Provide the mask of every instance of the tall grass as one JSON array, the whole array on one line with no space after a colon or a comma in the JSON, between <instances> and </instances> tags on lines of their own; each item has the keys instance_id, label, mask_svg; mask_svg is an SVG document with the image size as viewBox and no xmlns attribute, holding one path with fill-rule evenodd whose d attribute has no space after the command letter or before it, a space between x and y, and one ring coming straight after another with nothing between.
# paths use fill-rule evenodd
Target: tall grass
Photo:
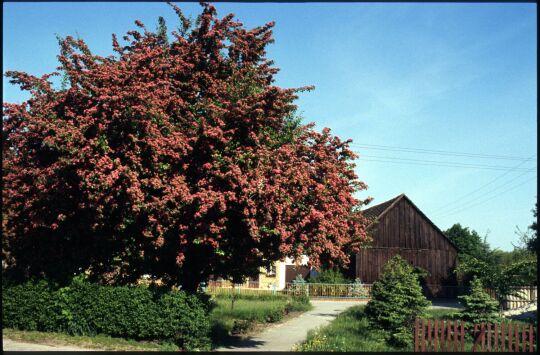
<instances>
[{"instance_id":1,"label":"tall grass","mask_svg":"<svg viewBox=\"0 0 540 355\"><path fill-rule=\"evenodd\" d=\"M253 294L236 296L233 305L231 295L218 295L213 298L214 307L210 315L212 327L212 341L215 347L226 343L230 340L231 336L245 334L257 324L272 323L282 320L284 316L292 312L303 312L311 309L312 307L307 297L291 297L284 295L257 295Z\"/></svg>"},{"instance_id":2,"label":"tall grass","mask_svg":"<svg viewBox=\"0 0 540 355\"><path fill-rule=\"evenodd\" d=\"M333 321L328 325L309 332L306 342L297 348L300 351L338 351L342 352L349 351L361 352L408 351L403 349L393 347L386 344L385 339L385 332L381 330L377 330L370 326L364 312L364 305L351 307L342 313Z\"/></svg>"}]
</instances>

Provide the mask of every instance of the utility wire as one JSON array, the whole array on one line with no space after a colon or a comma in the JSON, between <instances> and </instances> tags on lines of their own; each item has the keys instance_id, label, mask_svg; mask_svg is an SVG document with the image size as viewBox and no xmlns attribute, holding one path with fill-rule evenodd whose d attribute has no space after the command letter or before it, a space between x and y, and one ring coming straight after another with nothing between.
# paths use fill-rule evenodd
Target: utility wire
<instances>
[{"instance_id":1,"label":"utility wire","mask_svg":"<svg viewBox=\"0 0 540 355\"><path fill-rule=\"evenodd\" d=\"M439 217L439 218L443 218L453 214L458 213L470 208L481 204L500 196L505 193L515 189L536 178L536 175L531 178L526 180L521 183L501 192L489 198L472 205L464 208L460 210L455 211Z\"/></svg>"},{"instance_id":2,"label":"utility wire","mask_svg":"<svg viewBox=\"0 0 540 355\"><path fill-rule=\"evenodd\" d=\"M485 188L500 179L508 174L521 166L535 157L537 156L534 154L528 158L524 161L509 169L505 172L487 183L468 193L444 205L437 208L430 213L432 214L436 214L442 210L446 209L446 207L453 205L457 203L462 203L464 198L466 198Z\"/></svg>"},{"instance_id":3,"label":"utility wire","mask_svg":"<svg viewBox=\"0 0 540 355\"><path fill-rule=\"evenodd\" d=\"M441 164L448 164L454 166L470 167L485 168L494 168L503 170L508 169L514 169L517 171L523 171L531 169L521 168L518 169L514 167L502 166L498 166L481 164L463 163L459 162L441 161L430 160L420 159L415 159L396 157L381 156L367 155L357 152L360 156L361 159L363 157L390 160L404 161L413 162L419 162Z\"/></svg>"},{"instance_id":4,"label":"utility wire","mask_svg":"<svg viewBox=\"0 0 540 355\"><path fill-rule=\"evenodd\" d=\"M380 150L391 151L406 152L426 154L470 157L488 159L495 159L516 160L520 161L527 160L527 158L522 157L499 155L481 154L477 153L465 152L456 152L452 151L436 150L416 148L412 148L395 146L377 145L354 143L349 143L350 146L358 148Z\"/></svg>"},{"instance_id":5,"label":"utility wire","mask_svg":"<svg viewBox=\"0 0 540 355\"><path fill-rule=\"evenodd\" d=\"M482 169L487 170L508 170L510 167L498 166L485 166L471 165L467 165L463 163L456 163L440 162L434 163L423 161L416 162L412 161L392 160L388 159L384 160L382 159L362 158L361 156L360 162L369 162L367 161L378 162L391 163L398 164L415 165L432 166L462 168ZM534 169L519 169L516 171L534 171Z\"/></svg>"},{"instance_id":6,"label":"utility wire","mask_svg":"<svg viewBox=\"0 0 540 355\"><path fill-rule=\"evenodd\" d=\"M493 192L499 193L501 189L508 185L522 176L529 173L530 172L525 172L509 180L498 186L497 186L483 194L471 200L466 202L459 206L449 208L451 209L446 209L446 211L443 210L439 212L431 214L437 216L444 215L449 213L453 213L453 211L458 210L469 205L474 202L489 195Z\"/></svg>"}]
</instances>

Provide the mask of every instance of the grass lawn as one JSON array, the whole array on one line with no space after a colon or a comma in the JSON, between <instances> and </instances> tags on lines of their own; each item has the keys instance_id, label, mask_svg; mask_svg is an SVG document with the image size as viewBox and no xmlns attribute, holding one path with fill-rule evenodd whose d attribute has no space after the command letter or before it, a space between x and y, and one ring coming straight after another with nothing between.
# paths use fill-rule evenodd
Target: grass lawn
<instances>
[{"instance_id":1,"label":"grass lawn","mask_svg":"<svg viewBox=\"0 0 540 355\"><path fill-rule=\"evenodd\" d=\"M414 351L413 345L411 348L398 348L388 345L385 341L385 331L374 329L369 324L366 316L364 312L365 305L351 307L341 314L327 326L309 332L307 339L304 343L297 348L297 351L343 351L366 352L372 351L385 352L393 352ZM428 318L435 319L452 319L453 315L460 311L455 310L435 309L430 309ZM472 351L472 341L465 341L465 351ZM519 324L530 324L525 322L513 321Z\"/></svg>"},{"instance_id":2,"label":"grass lawn","mask_svg":"<svg viewBox=\"0 0 540 355\"><path fill-rule=\"evenodd\" d=\"M214 348L226 344L235 338L248 335L259 330L266 324L278 322L299 314L312 308L311 304L283 295L264 295L258 296L244 295L234 301L234 305L231 309L231 296L219 296L214 299L216 306L212 311L210 315L212 326L212 337Z\"/></svg>"},{"instance_id":3,"label":"grass lawn","mask_svg":"<svg viewBox=\"0 0 540 355\"><path fill-rule=\"evenodd\" d=\"M265 326L297 315L312 308L310 303L279 294L277 295L243 295L234 302L235 307L231 308L231 296L219 296L214 298L215 306L210 314L212 349L228 343L238 337L245 336L261 330ZM179 347L171 343L165 343L138 341L101 335L93 336L73 336L63 333L31 331L26 331L4 328L3 333L4 338L24 342L52 345L68 345L94 349L118 351L179 351Z\"/></svg>"},{"instance_id":4,"label":"grass lawn","mask_svg":"<svg viewBox=\"0 0 540 355\"><path fill-rule=\"evenodd\" d=\"M36 343L50 345L62 345L77 346L85 348L114 351L181 351L176 345L169 343L165 343L161 344L152 342L145 342L111 337L102 335L92 336L73 336L63 333L31 331L24 331L6 328L2 328L3 337L11 340L32 343Z\"/></svg>"}]
</instances>

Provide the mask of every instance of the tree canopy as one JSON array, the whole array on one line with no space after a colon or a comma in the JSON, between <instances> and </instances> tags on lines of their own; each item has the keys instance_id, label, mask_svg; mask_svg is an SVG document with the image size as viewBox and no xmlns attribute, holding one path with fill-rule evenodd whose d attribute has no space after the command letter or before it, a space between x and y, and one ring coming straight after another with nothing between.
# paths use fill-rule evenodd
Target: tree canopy
<instances>
[{"instance_id":1,"label":"tree canopy","mask_svg":"<svg viewBox=\"0 0 540 355\"><path fill-rule=\"evenodd\" d=\"M46 276L64 280L83 269L100 282L131 283L144 274L154 275L169 284L192 290L211 275L238 280L285 256L297 258L308 254L311 266L348 264L348 256L366 241L365 221L358 209L367 202L353 197L354 192L368 188L354 173L354 154L348 147L349 142L332 135L327 127L318 133L312 124L301 124L294 103L298 92L312 88L284 89L273 84L278 69L265 57L267 44L271 43L273 22L248 30L230 14L220 19L213 6L202 2L202 12L193 23L172 3L180 22L179 30L169 33L162 17L155 33L136 20L137 30L128 31L122 44L113 34L112 43L114 55L104 57L93 54L83 40L69 36L60 39L59 72L37 77L13 70L5 74L32 97L21 104L3 103L3 152L4 174L3 254L11 272L19 277ZM49 77L63 74L63 87L55 88Z\"/></svg>"},{"instance_id":2,"label":"tree canopy","mask_svg":"<svg viewBox=\"0 0 540 355\"><path fill-rule=\"evenodd\" d=\"M537 253L538 253L537 222L537 202L534 209L532 210L534 219L535 219L529 227L528 227L531 232L531 236L527 239L526 244L527 249L532 252Z\"/></svg>"},{"instance_id":3,"label":"tree canopy","mask_svg":"<svg viewBox=\"0 0 540 355\"><path fill-rule=\"evenodd\" d=\"M489 244L484 240L480 236L475 230L471 230L467 227L463 227L458 222L444 232L445 235L455 244L458 249L458 254L461 256L466 255L474 257L485 261L489 256Z\"/></svg>"}]
</instances>

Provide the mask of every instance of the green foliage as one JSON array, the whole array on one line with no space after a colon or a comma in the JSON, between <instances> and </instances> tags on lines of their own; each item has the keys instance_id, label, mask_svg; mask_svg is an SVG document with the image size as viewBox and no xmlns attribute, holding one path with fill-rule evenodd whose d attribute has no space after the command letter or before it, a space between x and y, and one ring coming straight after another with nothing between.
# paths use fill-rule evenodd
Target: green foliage
<instances>
[{"instance_id":1,"label":"green foliage","mask_svg":"<svg viewBox=\"0 0 540 355\"><path fill-rule=\"evenodd\" d=\"M355 297L362 297L367 298L368 296L368 290L361 281L361 279L360 278L356 278L354 283L352 286L352 295Z\"/></svg>"},{"instance_id":2,"label":"green foliage","mask_svg":"<svg viewBox=\"0 0 540 355\"><path fill-rule=\"evenodd\" d=\"M211 313L212 318L217 319L231 318L258 322L263 323L270 323L278 321L286 314L292 311L304 311L310 309L311 306L307 297L289 297L282 295L278 296L264 295L259 296L249 295L247 296L239 295L235 302L235 307L231 310L230 303L230 297L221 296L214 299L216 306Z\"/></svg>"},{"instance_id":3,"label":"green foliage","mask_svg":"<svg viewBox=\"0 0 540 355\"><path fill-rule=\"evenodd\" d=\"M131 286L113 287L89 283L77 277L69 286L58 289L50 288L44 280L37 283L31 282L15 286L10 286L3 289L3 326L23 330L59 331L74 335L95 335L100 334L139 340L170 340L186 350L204 350L209 348L209 332L210 326L207 314L209 310L203 296L189 295L181 291L170 291L142 286Z\"/></svg>"},{"instance_id":4,"label":"green foliage","mask_svg":"<svg viewBox=\"0 0 540 355\"><path fill-rule=\"evenodd\" d=\"M491 298L489 294L484 291L484 287L480 279L474 278L471 283L471 290L469 295L459 296L459 298L464 305L464 309L460 314L460 318L471 323L483 323L494 322L499 320L497 312L497 302Z\"/></svg>"},{"instance_id":5,"label":"green foliage","mask_svg":"<svg viewBox=\"0 0 540 355\"><path fill-rule=\"evenodd\" d=\"M329 324L323 327L308 333L307 340L297 348L298 351L329 352L356 352L360 353L369 352L414 352L414 344L409 344L405 347L397 347L386 342L387 332L383 329L374 328L370 323L364 311L364 306L361 305L352 307L340 314ZM461 313L455 310L441 309L430 309L426 311L426 318L431 319L455 319L456 314ZM472 337L466 335L464 347L465 351L471 352L473 344ZM513 320L512 324L527 325L527 323ZM508 324L504 319L501 323Z\"/></svg>"},{"instance_id":6,"label":"green foliage","mask_svg":"<svg viewBox=\"0 0 540 355\"><path fill-rule=\"evenodd\" d=\"M463 264L470 265L475 264L479 267L470 268L465 272L463 268L457 270L458 279L462 281L467 287L475 276L483 278L490 267L497 264L499 260L498 254L491 251L489 245L486 240L486 235L483 240L476 231L474 231L457 223L443 233L450 239L458 249L457 262L458 266Z\"/></svg>"},{"instance_id":7,"label":"green foliage","mask_svg":"<svg viewBox=\"0 0 540 355\"><path fill-rule=\"evenodd\" d=\"M302 276L302 275L298 274L300 275L297 275L295 279L291 282L294 284L305 284L306 282L306 281Z\"/></svg>"},{"instance_id":8,"label":"green foliage","mask_svg":"<svg viewBox=\"0 0 540 355\"><path fill-rule=\"evenodd\" d=\"M466 286L470 285L472 279L476 277L481 280L484 285L496 292L500 303L509 295L517 295L515 288L521 286L533 285L537 284L536 265L536 255L526 249L528 235L521 233L523 247L515 247L512 253L498 250L491 250L489 244L474 231L456 224L444 233L458 248L458 265L455 271L459 279L463 281Z\"/></svg>"},{"instance_id":9,"label":"green foliage","mask_svg":"<svg viewBox=\"0 0 540 355\"><path fill-rule=\"evenodd\" d=\"M130 339L116 338L104 335L88 336L75 336L64 333L54 332L26 331L7 328L3 328L2 331L4 339L7 339L29 343L35 343L52 345L56 344L61 345L68 345L104 351L180 351L181 349L169 342L160 342L138 341Z\"/></svg>"},{"instance_id":10,"label":"green foliage","mask_svg":"<svg viewBox=\"0 0 540 355\"><path fill-rule=\"evenodd\" d=\"M57 329L62 317L63 317L59 294L52 291L50 285L44 280L38 282L19 285L9 286L2 283L2 322L5 327L28 330L43 331L53 331Z\"/></svg>"},{"instance_id":11,"label":"green foliage","mask_svg":"<svg viewBox=\"0 0 540 355\"><path fill-rule=\"evenodd\" d=\"M521 286L536 284L537 276L536 274L537 262L536 258L529 257L504 265L500 263L492 264L470 257L468 257L461 262L456 269L457 274L472 275L473 279L476 278L480 280L485 287L492 289L496 293L500 308L502 308L503 301L509 296L514 296L519 297L518 289Z\"/></svg>"},{"instance_id":12,"label":"green foliage","mask_svg":"<svg viewBox=\"0 0 540 355\"><path fill-rule=\"evenodd\" d=\"M248 331L257 323L273 323L282 319L287 314L291 312L302 312L310 310L312 307L308 297L289 297L285 295L267 295L263 294L259 295L246 295L240 294L235 302L235 307L231 310L230 303L231 295L219 295L214 298L215 307L211 312L210 317L212 325L212 339L215 347L225 343L231 335L244 334Z\"/></svg>"},{"instance_id":13,"label":"green foliage","mask_svg":"<svg viewBox=\"0 0 540 355\"><path fill-rule=\"evenodd\" d=\"M321 270L321 271L318 275L313 278L308 278L308 282L313 283L317 283L338 284L342 284L351 283L351 281L345 277L343 273L338 270L334 269Z\"/></svg>"},{"instance_id":14,"label":"green foliage","mask_svg":"<svg viewBox=\"0 0 540 355\"><path fill-rule=\"evenodd\" d=\"M532 232L532 234L529 240L527 240L527 247L531 252L538 253L538 248L537 227L537 204L536 202L535 207L532 211L535 219L529 227L529 228Z\"/></svg>"},{"instance_id":15,"label":"green foliage","mask_svg":"<svg viewBox=\"0 0 540 355\"><path fill-rule=\"evenodd\" d=\"M444 232L444 233L458 249L458 258L467 255L485 261L487 261L490 257L490 249L489 245L486 241L486 237L483 241L477 232L466 227L461 226L458 222L450 228Z\"/></svg>"},{"instance_id":16,"label":"green foliage","mask_svg":"<svg viewBox=\"0 0 540 355\"><path fill-rule=\"evenodd\" d=\"M365 306L361 305L352 307L341 313L328 325L309 332L306 341L297 348L298 351L309 352L313 351L319 352L323 351L330 352L373 352L402 351L407 349L400 348L390 345L385 341L386 333L383 329L374 328L370 323L364 311Z\"/></svg>"},{"instance_id":17,"label":"green foliage","mask_svg":"<svg viewBox=\"0 0 540 355\"><path fill-rule=\"evenodd\" d=\"M389 334L388 339L390 343L399 346L405 346L412 341L412 329L415 319L425 315L425 310L430 304L423 294L418 278L418 274L414 270L414 268L398 255L396 255L388 261L380 278L373 285L371 293L371 299L368 303L365 310L370 322L375 326L379 328L388 330Z\"/></svg>"}]
</instances>

